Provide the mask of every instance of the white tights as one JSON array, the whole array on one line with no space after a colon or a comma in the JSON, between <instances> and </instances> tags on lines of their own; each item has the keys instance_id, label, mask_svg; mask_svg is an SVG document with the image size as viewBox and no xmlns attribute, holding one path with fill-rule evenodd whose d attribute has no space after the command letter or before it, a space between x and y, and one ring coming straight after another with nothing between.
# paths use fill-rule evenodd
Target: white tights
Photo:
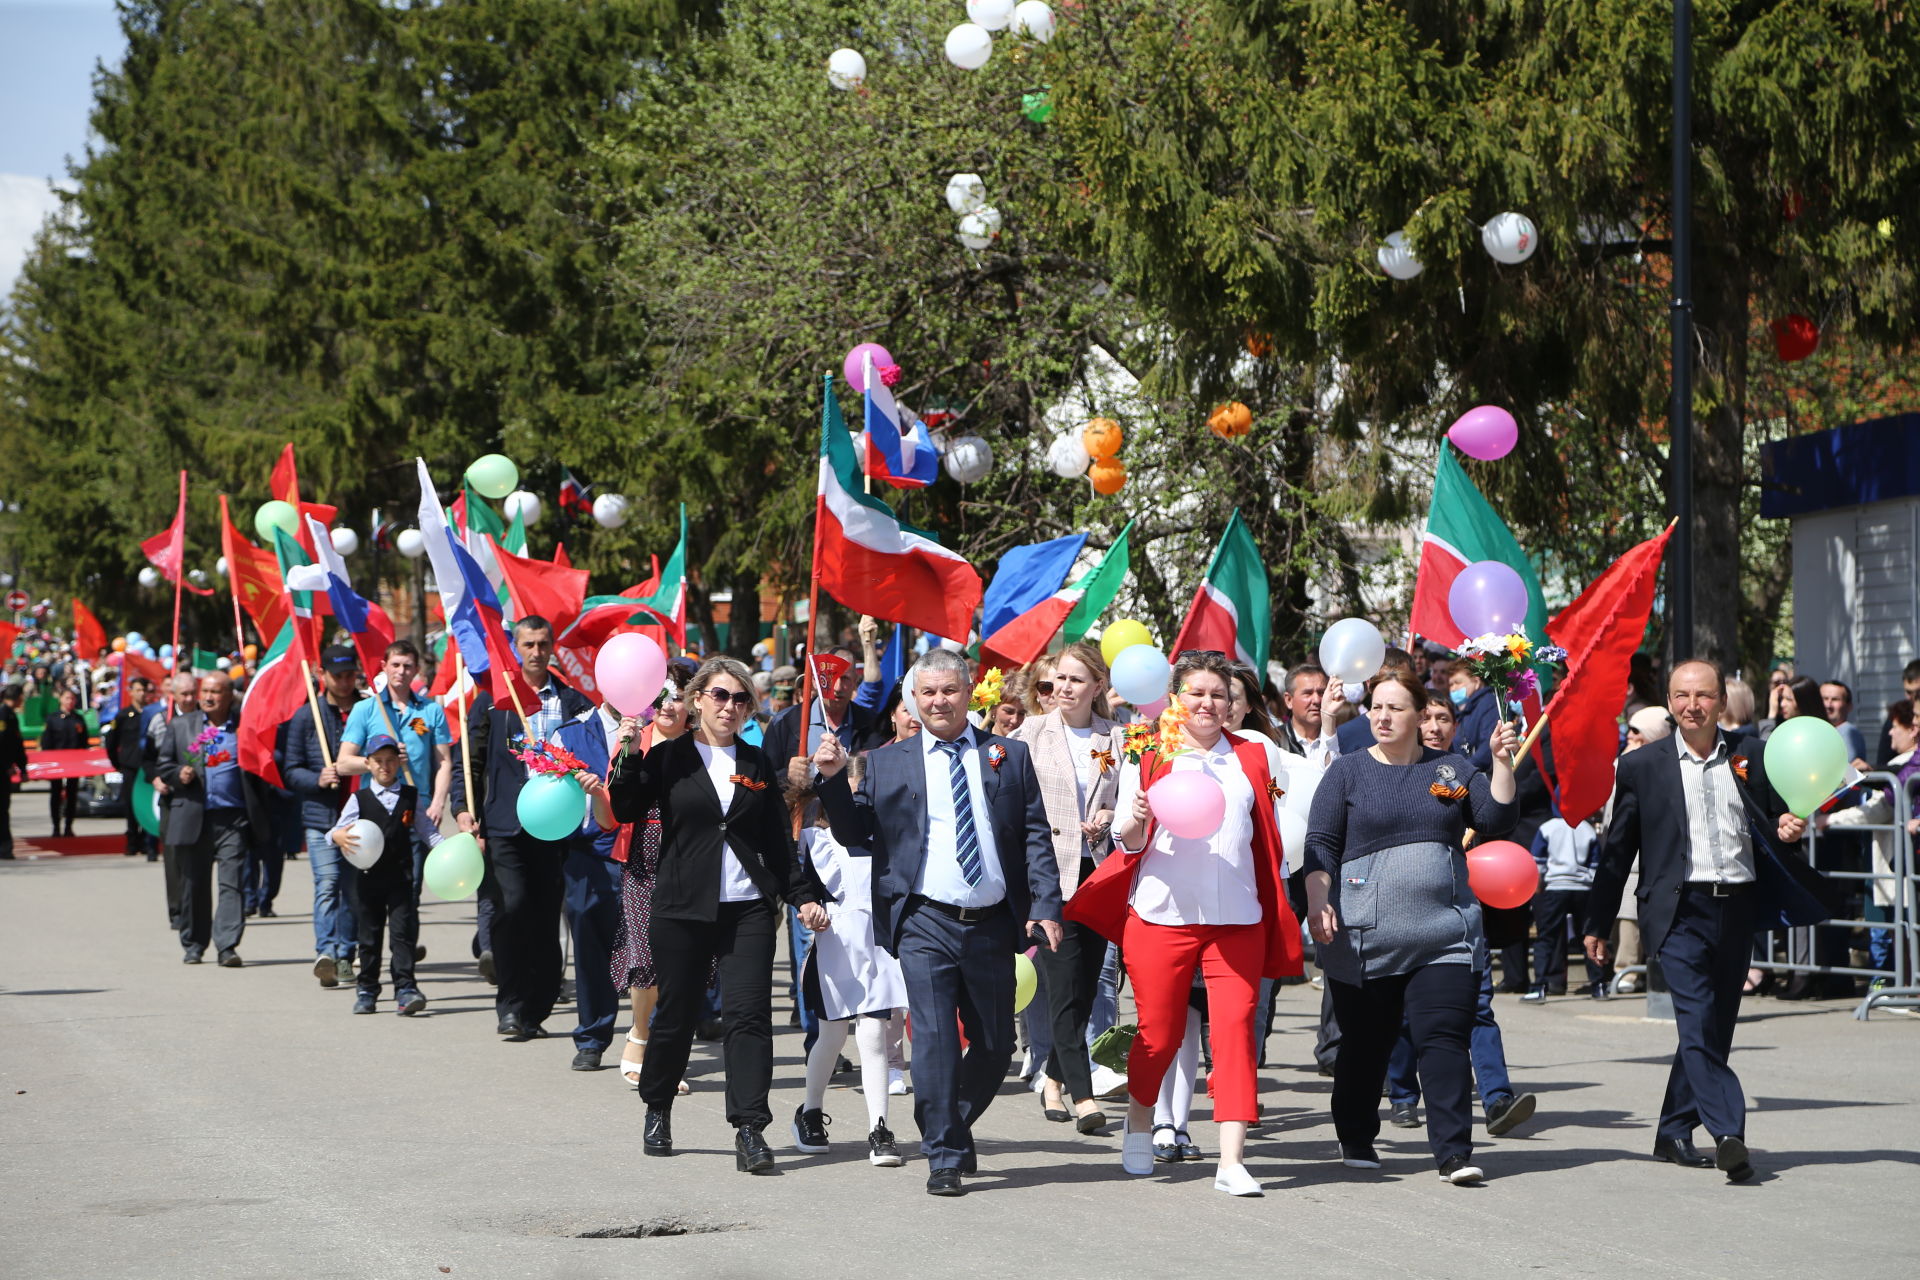
<instances>
[{"instance_id":1,"label":"white tights","mask_svg":"<svg viewBox=\"0 0 1920 1280\"><path fill-rule=\"evenodd\" d=\"M863 1089L868 1113L868 1131L886 1122L888 1100L888 1045L890 1021L863 1016L848 1020L820 1021L818 1036L806 1064L804 1105L807 1110L822 1110L828 1084L848 1037L850 1024L854 1027Z\"/></svg>"},{"instance_id":2,"label":"white tights","mask_svg":"<svg viewBox=\"0 0 1920 1280\"><path fill-rule=\"evenodd\" d=\"M1164 1077L1155 1106L1153 1123L1155 1127L1170 1126L1180 1133L1187 1133L1198 1073L1202 1020L1199 1011L1188 1008L1185 1037Z\"/></svg>"}]
</instances>

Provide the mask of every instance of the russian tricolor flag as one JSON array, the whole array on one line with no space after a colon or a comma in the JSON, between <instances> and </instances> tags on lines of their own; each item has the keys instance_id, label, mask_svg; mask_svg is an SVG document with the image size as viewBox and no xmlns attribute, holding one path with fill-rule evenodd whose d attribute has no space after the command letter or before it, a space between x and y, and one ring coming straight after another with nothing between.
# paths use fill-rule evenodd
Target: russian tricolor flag
<instances>
[{"instance_id":1,"label":"russian tricolor flag","mask_svg":"<svg viewBox=\"0 0 1920 1280\"><path fill-rule=\"evenodd\" d=\"M453 535L423 459L417 459L421 495L418 521L447 622L468 671L490 674L489 684L496 703L517 706L524 713L528 707L538 708L538 697L521 675L519 661L506 630L496 591L472 554Z\"/></svg>"},{"instance_id":2,"label":"russian tricolor flag","mask_svg":"<svg viewBox=\"0 0 1920 1280\"><path fill-rule=\"evenodd\" d=\"M892 394L868 363L864 413L866 446L863 460L866 473L897 488L922 488L931 484L938 475L938 457L925 424L899 407Z\"/></svg>"},{"instance_id":3,"label":"russian tricolor flag","mask_svg":"<svg viewBox=\"0 0 1920 1280\"><path fill-rule=\"evenodd\" d=\"M311 514L304 518L319 563L289 568L287 584L290 590L325 592L338 623L350 632L364 672L371 681L381 669L387 646L392 643L395 632L390 618L378 603L366 599L353 590L344 560L332 543L326 527Z\"/></svg>"}]
</instances>

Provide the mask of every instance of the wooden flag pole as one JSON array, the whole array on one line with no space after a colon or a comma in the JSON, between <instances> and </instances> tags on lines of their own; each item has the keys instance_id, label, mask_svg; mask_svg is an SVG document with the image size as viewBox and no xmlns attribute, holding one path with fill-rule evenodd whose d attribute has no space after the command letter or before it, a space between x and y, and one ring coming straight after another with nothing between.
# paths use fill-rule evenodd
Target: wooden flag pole
<instances>
[{"instance_id":1,"label":"wooden flag pole","mask_svg":"<svg viewBox=\"0 0 1920 1280\"><path fill-rule=\"evenodd\" d=\"M469 812L474 815L477 825L479 816L471 771L471 754L469 721L465 690L467 675L463 653L456 657L456 675L455 690L459 724L464 790Z\"/></svg>"},{"instance_id":2,"label":"wooden flag pole","mask_svg":"<svg viewBox=\"0 0 1920 1280\"><path fill-rule=\"evenodd\" d=\"M300 663L309 706L314 722L324 765L329 768L333 767L335 762L330 749L310 663L306 658L302 656Z\"/></svg>"}]
</instances>

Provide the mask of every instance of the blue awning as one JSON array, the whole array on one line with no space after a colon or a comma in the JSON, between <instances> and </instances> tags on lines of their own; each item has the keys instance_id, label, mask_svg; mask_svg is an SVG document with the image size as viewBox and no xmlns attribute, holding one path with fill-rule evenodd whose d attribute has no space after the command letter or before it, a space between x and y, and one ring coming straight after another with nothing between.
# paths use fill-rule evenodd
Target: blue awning
<instances>
[{"instance_id":1,"label":"blue awning","mask_svg":"<svg viewBox=\"0 0 1920 1280\"><path fill-rule=\"evenodd\" d=\"M1761 515L1766 518L1781 518L1920 495L1920 413L1909 413L1852 424L1766 443L1761 448L1762 492Z\"/></svg>"}]
</instances>

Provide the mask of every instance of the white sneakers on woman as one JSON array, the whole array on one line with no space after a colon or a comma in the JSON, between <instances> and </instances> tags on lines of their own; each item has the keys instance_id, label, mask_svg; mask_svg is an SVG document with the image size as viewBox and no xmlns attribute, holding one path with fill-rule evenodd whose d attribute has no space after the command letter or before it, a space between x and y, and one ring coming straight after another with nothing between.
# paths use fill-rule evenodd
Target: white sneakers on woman
<instances>
[{"instance_id":1,"label":"white sneakers on woman","mask_svg":"<svg viewBox=\"0 0 1920 1280\"><path fill-rule=\"evenodd\" d=\"M1215 1190L1239 1197L1258 1197L1264 1194L1259 1182L1252 1176L1243 1164L1221 1164L1218 1168L1214 1185Z\"/></svg>"}]
</instances>

